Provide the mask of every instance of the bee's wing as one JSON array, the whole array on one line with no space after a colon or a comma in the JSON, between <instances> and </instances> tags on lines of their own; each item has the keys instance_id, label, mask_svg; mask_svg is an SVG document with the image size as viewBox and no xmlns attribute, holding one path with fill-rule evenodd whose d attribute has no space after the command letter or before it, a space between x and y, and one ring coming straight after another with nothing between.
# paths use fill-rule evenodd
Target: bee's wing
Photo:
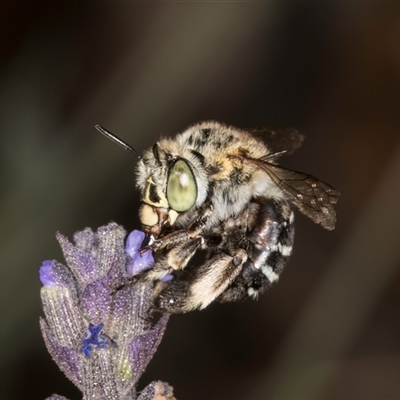
<instances>
[{"instance_id":1,"label":"bee's wing","mask_svg":"<svg viewBox=\"0 0 400 400\"><path fill-rule=\"evenodd\" d=\"M256 162L261 168L265 170L274 182L284 193L287 199L305 215L328 230L334 230L336 221L336 213L332 205L337 203L340 193L326 183L310 175L286 169L276 165L264 161L261 159Z\"/></svg>"},{"instance_id":2,"label":"bee's wing","mask_svg":"<svg viewBox=\"0 0 400 400\"><path fill-rule=\"evenodd\" d=\"M275 154L280 155L283 153L287 154L291 154L301 146L304 140L305 136L299 133L296 129L292 128L259 127L261 128L246 129L253 136L260 139L268 148L270 151L269 159L271 160Z\"/></svg>"}]
</instances>

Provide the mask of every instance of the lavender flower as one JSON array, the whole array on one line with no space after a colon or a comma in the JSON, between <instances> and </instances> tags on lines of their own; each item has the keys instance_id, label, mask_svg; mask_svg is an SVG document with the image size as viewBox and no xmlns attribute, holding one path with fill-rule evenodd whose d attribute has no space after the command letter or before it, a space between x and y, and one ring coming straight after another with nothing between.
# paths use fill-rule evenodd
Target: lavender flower
<instances>
[{"instance_id":1,"label":"lavender flower","mask_svg":"<svg viewBox=\"0 0 400 400\"><path fill-rule=\"evenodd\" d=\"M62 234L56 234L68 266L67 267L55 261L44 261L40 269L40 278L43 285L41 292L43 307L46 318L40 321L42 333L48 350L54 360L65 374L82 392L84 400L127 400L174 399L171 386L160 381L153 382L145 388L138 397L136 393L137 382L159 345L170 315L164 313L153 327L150 323L150 315L152 302L152 284L139 284L122 287L119 291L112 290L128 277L150 267L155 262L150 251L141 256L138 251L145 235L139 231L132 232L127 239L126 250L124 246L125 230L115 223L99 228L96 233L89 229L76 233L74 237L75 245L71 244ZM63 396L53 395L47 399L58 400L66 400Z\"/></svg>"}]
</instances>

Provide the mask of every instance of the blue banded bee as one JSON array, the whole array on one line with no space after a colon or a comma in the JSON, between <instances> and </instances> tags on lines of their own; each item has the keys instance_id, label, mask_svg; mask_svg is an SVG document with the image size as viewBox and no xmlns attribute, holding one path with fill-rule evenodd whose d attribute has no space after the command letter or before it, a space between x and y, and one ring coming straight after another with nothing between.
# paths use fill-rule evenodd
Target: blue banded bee
<instances>
[{"instance_id":1,"label":"blue banded bee","mask_svg":"<svg viewBox=\"0 0 400 400\"><path fill-rule=\"evenodd\" d=\"M275 130L271 129L243 130L212 121L196 124L174 138L162 138L143 154L137 168L137 185L142 195L142 204L139 211L140 222L150 241L146 249L154 250L156 262L154 266L133 278L134 282L154 281L155 309L176 313L181 313L204 308L214 301L226 302L255 297L277 280L292 250L294 235L294 207L327 230L335 229L336 215L333 206L338 201L339 193L329 185L309 175L289 170L277 165L277 160L283 153L290 154L302 144L304 136L294 130ZM193 261L194 254L204 253L202 261L196 265ZM124 147L133 150L126 144L122 142ZM120 139L111 137L121 143Z\"/></svg>"}]
</instances>

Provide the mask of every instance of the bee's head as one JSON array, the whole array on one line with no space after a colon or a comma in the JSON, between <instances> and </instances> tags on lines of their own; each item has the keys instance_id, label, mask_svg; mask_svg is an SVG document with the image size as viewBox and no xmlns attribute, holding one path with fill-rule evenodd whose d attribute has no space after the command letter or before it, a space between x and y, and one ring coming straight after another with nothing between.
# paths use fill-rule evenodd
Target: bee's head
<instances>
[{"instance_id":1,"label":"bee's head","mask_svg":"<svg viewBox=\"0 0 400 400\"><path fill-rule=\"evenodd\" d=\"M191 128L174 139L162 139L145 152L143 157L139 156L134 148L100 125L95 125L96 129L104 135L137 156L140 160L137 173L137 184L142 192L142 205L139 211L139 215L143 230L149 235L157 238L164 232L166 228L174 226L179 216L201 205L205 200L208 189L207 175L204 166L204 156L193 148L189 148L187 144L183 139L183 135L190 134Z\"/></svg>"},{"instance_id":2,"label":"bee's head","mask_svg":"<svg viewBox=\"0 0 400 400\"><path fill-rule=\"evenodd\" d=\"M189 149L180 149L176 140L163 139L150 149L146 151L139 164L137 176L137 183L142 192L142 205L139 211L139 215L143 230L148 234L156 238L160 236L170 227L174 226L180 215L184 214L198 206L204 201L207 193L207 181L201 157L195 154Z\"/></svg>"}]
</instances>

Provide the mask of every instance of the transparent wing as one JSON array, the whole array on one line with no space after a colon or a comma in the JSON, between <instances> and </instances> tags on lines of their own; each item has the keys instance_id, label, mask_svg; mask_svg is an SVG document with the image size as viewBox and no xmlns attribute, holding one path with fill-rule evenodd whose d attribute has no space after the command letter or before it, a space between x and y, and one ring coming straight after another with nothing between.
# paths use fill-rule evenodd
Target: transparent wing
<instances>
[{"instance_id":1,"label":"transparent wing","mask_svg":"<svg viewBox=\"0 0 400 400\"><path fill-rule=\"evenodd\" d=\"M261 127L259 128L247 129L247 131L253 136L260 139L265 144L271 152L269 159L274 158L273 155L276 154L277 156L283 154L291 154L301 146L304 140L305 136L301 134L294 128Z\"/></svg>"},{"instance_id":2,"label":"transparent wing","mask_svg":"<svg viewBox=\"0 0 400 400\"><path fill-rule=\"evenodd\" d=\"M287 199L305 215L326 229L331 230L335 229L336 217L336 213L332 205L337 203L340 193L328 184L310 175L286 169L276 165L261 160L257 160L257 164L266 171L274 182L284 193Z\"/></svg>"}]
</instances>

